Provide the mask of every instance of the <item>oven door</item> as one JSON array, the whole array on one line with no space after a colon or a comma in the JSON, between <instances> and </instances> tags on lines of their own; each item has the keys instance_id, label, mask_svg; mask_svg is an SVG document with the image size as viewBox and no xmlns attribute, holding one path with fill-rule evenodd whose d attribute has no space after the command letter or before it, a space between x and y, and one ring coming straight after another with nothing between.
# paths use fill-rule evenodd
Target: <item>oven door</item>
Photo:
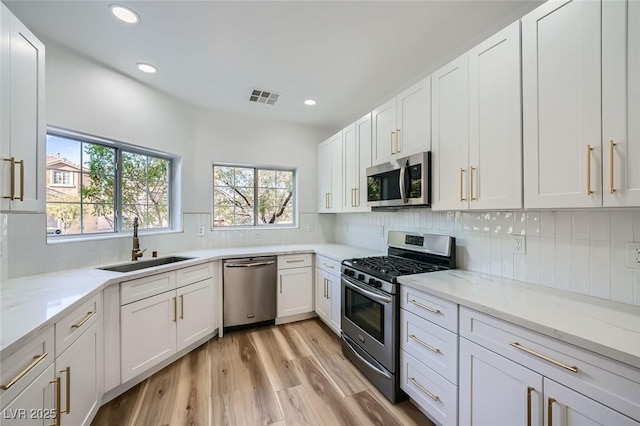
<instances>
[{"instance_id":1,"label":"oven door","mask_svg":"<svg viewBox=\"0 0 640 426\"><path fill-rule=\"evenodd\" d=\"M342 274L341 283L342 296L341 305L341 323L342 331L377 361L392 373L396 371L396 351L397 333L393 331L397 329L397 303L395 303L395 296L384 293L360 283Z\"/></svg>"}]
</instances>

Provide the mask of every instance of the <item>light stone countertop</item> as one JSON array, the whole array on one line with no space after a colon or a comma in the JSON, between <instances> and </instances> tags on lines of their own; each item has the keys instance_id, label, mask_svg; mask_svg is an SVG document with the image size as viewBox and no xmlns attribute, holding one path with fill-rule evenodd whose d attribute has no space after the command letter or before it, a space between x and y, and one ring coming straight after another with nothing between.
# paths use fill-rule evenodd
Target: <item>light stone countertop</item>
<instances>
[{"instance_id":1,"label":"light stone countertop","mask_svg":"<svg viewBox=\"0 0 640 426\"><path fill-rule=\"evenodd\" d=\"M450 270L438 272L400 277L399 282L403 285L420 290L467 307L608 357L640 369L640 306L630 305L498 277L462 270Z\"/></svg>"},{"instance_id":2,"label":"light stone countertop","mask_svg":"<svg viewBox=\"0 0 640 426\"><path fill-rule=\"evenodd\" d=\"M336 244L298 244L296 245L283 245L186 251L172 254L177 256L192 257L194 259L125 273L100 270L98 266L25 277L8 280L0 283L0 360L4 360L30 339L78 307L85 301L108 286L130 280L186 267L210 261L229 258L306 253L316 253L340 261L344 259L385 254L371 250Z\"/></svg>"}]
</instances>

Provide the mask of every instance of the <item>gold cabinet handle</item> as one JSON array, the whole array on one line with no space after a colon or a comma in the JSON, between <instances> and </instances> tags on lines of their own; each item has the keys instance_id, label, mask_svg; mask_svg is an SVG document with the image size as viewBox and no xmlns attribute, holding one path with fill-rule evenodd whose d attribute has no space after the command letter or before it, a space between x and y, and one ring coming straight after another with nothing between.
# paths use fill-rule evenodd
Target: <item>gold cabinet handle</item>
<instances>
[{"instance_id":1,"label":"gold cabinet handle","mask_svg":"<svg viewBox=\"0 0 640 426\"><path fill-rule=\"evenodd\" d=\"M429 350L435 353L440 353L441 351L437 348L434 347L430 345L413 335L408 336L413 340L419 344L423 346Z\"/></svg>"},{"instance_id":2,"label":"gold cabinet handle","mask_svg":"<svg viewBox=\"0 0 640 426\"><path fill-rule=\"evenodd\" d=\"M590 195L594 193L591 189L591 151L594 149L590 146L592 145L587 145L586 150L586 176L587 180L586 189L586 195Z\"/></svg>"},{"instance_id":3,"label":"gold cabinet handle","mask_svg":"<svg viewBox=\"0 0 640 426\"><path fill-rule=\"evenodd\" d=\"M402 151L402 140L400 134L401 130L400 129L396 129L396 152L399 153Z\"/></svg>"},{"instance_id":4,"label":"gold cabinet handle","mask_svg":"<svg viewBox=\"0 0 640 426\"><path fill-rule=\"evenodd\" d=\"M328 299L328 281L325 277L324 281L325 291L325 299Z\"/></svg>"},{"instance_id":5,"label":"gold cabinet handle","mask_svg":"<svg viewBox=\"0 0 640 426\"><path fill-rule=\"evenodd\" d=\"M71 328L79 328L83 325L91 318L95 315L96 311L88 311L86 315L79 323L71 325Z\"/></svg>"},{"instance_id":6,"label":"gold cabinet handle","mask_svg":"<svg viewBox=\"0 0 640 426\"><path fill-rule=\"evenodd\" d=\"M280 275L279 278L279 292L281 295L283 291L282 286L282 275Z\"/></svg>"},{"instance_id":7,"label":"gold cabinet handle","mask_svg":"<svg viewBox=\"0 0 640 426\"><path fill-rule=\"evenodd\" d=\"M66 410L61 411L61 413L69 414L70 412L71 391L70 386L71 388L71 379L70 366L69 366L63 370L60 371L60 373L66 373Z\"/></svg>"},{"instance_id":8,"label":"gold cabinet handle","mask_svg":"<svg viewBox=\"0 0 640 426\"><path fill-rule=\"evenodd\" d=\"M15 160L14 156L9 158L5 158L4 161L10 162L10 194L11 195L7 196L2 197L5 199L14 200L15 198Z\"/></svg>"},{"instance_id":9,"label":"gold cabinet handle","mask_svg":"<svg viewBox=\"0 0 640 426\"><path fill-rule=\"evenodd\" d=\"M461 168L460 171L460 202L466 201L466 198L464 198L463 191L463 187L464 173L467 171L463 168Z\"/></svg>"},{"instance_id":10,"label":"gold cabinet handle","mask_svg":"<svg viewBox=\"0 0 640 426\"><path fill-rule=\"evenodd\" d=\"M430 312L437 314L441 314L441 311L435 308L428 306L416 301L415 299L412 299L408 302L425 309Z\"/></svg>"},{"instance_id":11,"label":"gold cabinet handle","mask_svg":"<svg viewBox=\"0 0 640 426\"><path fill-rule=\"evenodd\" d=\"M421 385L416 379L412 377L412 378L408 379L417 387L428 396L435 401L439 401L439 396L434 394Z\"/></svg>"},{"instance_id":12,"label":"gold cabinet handle","mask_svg":"<svg viewBox=\"0 0 640 426\"><path fill-rule=\"evenodd\" d=\"M470 173L469 171L470 181L470 200L473 201L477 200L477 197L474 197L474 171L476 171L478 170L474 167L470 167Z\"/></svg>"},{"instance_id":13,"label":"gold cabinet handle","mask_svg":"<svg viewBox=\"0 0 640 426\"><path fill-rule=\"evenodd\" d=\"M304 259L293 259L291 260L286 260L286 263L298 263L303 262L306 260Z\"/></svg>"},{"instance_id":14,"label":"gold cabinet handle","mask_svg":"<svg viewBox=\"0 0 640 426\"><path fill-rule=\"evenodd\" d=\"M61 381L60 377L58 377L48 383L55 384L55 418L54 423L49 426L60 426L61 404Z\"/></svg>"},{"instance_id":15,"label":"gold cabinet handle","mask_svg":"<svg viewBox=\"0 0 640 426\"><path fill-rule=\"evenodd\" d=\"M354 188L355 198L355 207L359 207L360 203L359 200L359 196L358 191L359 193L359 188Z\"/></svg>"},{"instance_id":16,"label":"gold cabinet handle","mask_svg":"<svg viewBox=\"0 0 640 426\"><path fill-rule=\"evenodd\" d=\"M390 138L391 154L392 156L395 153L394 148L394 138L395 132L393 131L392 130Z\"/></svg>"},{"instance_id":17,"label":"gold cabinet handle","mask_svg":"<svg viewBox=\"0 0 640 426\"><path fill-rule=\"evenodd\" d=\"M561 367L574 373L578 373L578 368L575 366L570 366L561 362L552 359L546 356L536 352L521 345L517 342L510 342L509 345L524 352L544 360L554 365Z\"/></svg>"},{"instance_id":18,"label":"gold cabinet handle","mask_svg":"<svg viewBox=\"0 0 640 426\"><path fill-rule=\"evenodd\" d=\"M527 426L531 426L532 425L531 414L532 410L531 409L531 393L535 390L533 387L529 386L527 388Z\"/></svg>"},{"instance_id":19,"label":"gold cabinet handle","mask_svg":"<svg viewBox=\"0 0 640 426\"><path fill-rule=\"evenodd\" d=\"M184 319L184 295L180 295L180 299L181 311L180 319Z\"/></svg>"},{"instance_id":20,"label":"gold cabinet handle","mask_svg":"<svg viewBox=\"0 0 640 426\"><path fill-rule=\"evenodd\" d=\"M548 400L548 425L546 426L552 426L553 422L553 418L552 411L553 403L557 401L555 400L557 399L549 397Z\"/></svg>"},{"instance_id":21,"label":"gold cabinet handle","mask_svg":"<svg viewBox=\"0 0 640 426\"><path fill-rule=\"evenodd\" d=\"M173 321L176 322L177 322L177 297L175 297L173 298L174 308L174 314Z\"/></svg>"},{"instance_id":22,"label":"gold cabinet handle","mask_svg":"<svg viewBox=\"0 0 640 426\"><path fill-rule=\"evenodd\" d=\"M8 383L5 385L0 385L0 390L6 390L12 387L16 383L30 371L45 358L49 354L46 352L40 355L34 356L32 362L23 370Z\"/></svg>"},{"instance_id":23,"label":"gold cabinet handle","mask_svg":"<svg viewBox=\"0 0 640 426\"><path fill-rule=\"evenodd\" d=\"M15 198L20 201L24 201L24 160L19 160L21 161L16 161L14 162L20 164L20 197Z\"/></svg>"},{"instance_id":24,"label":"gold cabinet handle","mask_svg":"<svg viewBox=\"0 0 640 426\"><path fill-rule=\"evenodd\" d=\"M617 191L614 187L614 148L616 145L613 140L610 140L609 143L609 193L613 193Z\"/></svg>"}]
</instances>

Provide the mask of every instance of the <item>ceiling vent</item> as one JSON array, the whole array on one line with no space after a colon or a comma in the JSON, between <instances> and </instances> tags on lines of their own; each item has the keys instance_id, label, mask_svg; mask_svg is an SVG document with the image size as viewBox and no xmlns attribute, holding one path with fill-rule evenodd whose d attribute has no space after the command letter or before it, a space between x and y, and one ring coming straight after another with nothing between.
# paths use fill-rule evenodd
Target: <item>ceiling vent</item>
<instances>
[{"instance_id":1,"label":"ceiling vent","mask_svg":"<svg viewBox=\"0 0 640 426\"><path fill-rule=\"evenodd\" d=\"M262 104L274 105L278 100L280 95L271 91L267 91L258 89L253 89L253 90L249 99L251 102L264 103Z\"/></svg>"}]
</instances>

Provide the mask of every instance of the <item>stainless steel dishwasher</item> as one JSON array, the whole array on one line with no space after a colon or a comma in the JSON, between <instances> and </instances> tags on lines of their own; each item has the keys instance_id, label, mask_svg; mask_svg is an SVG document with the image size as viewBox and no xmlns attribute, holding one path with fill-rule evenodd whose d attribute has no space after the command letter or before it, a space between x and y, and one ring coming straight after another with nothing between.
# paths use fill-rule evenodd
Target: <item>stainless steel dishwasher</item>
<instances>
[{"instance_id":1,"label":"stainless steel dishwasher","mask_svg":"<svg viewBox=\"0 0 640 426\"><path fill-rule=\"evenodd\" d=\"M223 261L223 328L245 325L267 321L275 320L276 314L277 266L275 255L268 257L259 257L235 259L228 259Z\"/></svg>"}]
</instances>

